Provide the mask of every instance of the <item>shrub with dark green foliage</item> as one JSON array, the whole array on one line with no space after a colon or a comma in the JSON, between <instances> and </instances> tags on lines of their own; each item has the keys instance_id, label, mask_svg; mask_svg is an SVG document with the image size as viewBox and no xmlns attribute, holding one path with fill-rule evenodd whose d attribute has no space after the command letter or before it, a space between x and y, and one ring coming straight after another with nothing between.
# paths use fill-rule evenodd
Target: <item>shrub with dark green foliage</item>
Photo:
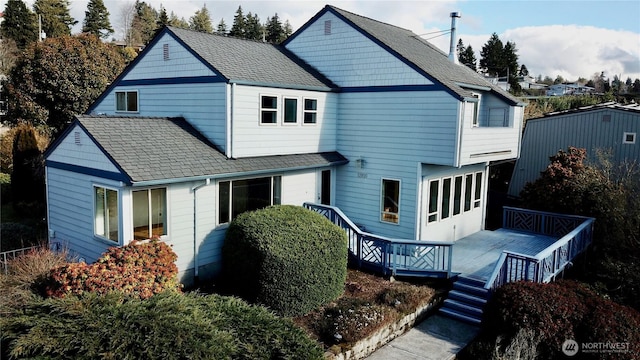
<instances>
[{"instance_id":1,"label":"shrub with dark green foliage","mask_svg":"<svg viewBox=\"0 0 640 360\"><path fill-rule=\"evenodd\" d=\"M147 298L166 290L176 290L180 288L177 277L178 269L175 263L177 256L170 246L156 238L146 242L134 241L124 247L111 247L93 264L89 265L83 262L79 263L70 263L52 270L49 277L49 285L46 290L47 296L62 297L73 294L81 295L87 292L92 292L103 294L113 291L118 291L142 298Z\"/></svg>"},{"instance_id":2,"label":"shrub with dark green foliage","mask_svg":"<svg viewBox=\"0 0 640 360\"><path fill-rule=\"evenodd\" d=\"M12 194L13 201L15 209L25 212L31 212L35 206L42 211L45 200L44 192L45 188L44 181L44 168L43 161L36 137L36 131L34 126L19 126L14 138L13 147L13 170L11 174Z\"/></svg>"},{"instance_id":3,"label":"shrub with dark green foliage","mask_svg":"<svg viewBox=\"0 0 640 360\"><path fill-rule=\"evenodd\" d=\"M35 227L19 223L11 222L3 222L0 226L0 251L6 251L34 246L40 244L38 232Z\"/></svg>"},{"instance_id":4,"label":"shrub with dark green foliage","mask_svg":"<svg viewBox=\"0 0 640 360\"><path fill-rule=\"evenodd\" d=\"M120 293L112 293L105 295L88 294L79 299L75 297L41 300L28 304L12 316L0 318L3 355L16 359L38 358L43 359L245 359L323 359L322 350L289 320L278 318L264 308L250 305L238 299L215 295L183 294L165 292L144 300L128 297Z\"/></svg>"},{"instance_id":5,"label":"shrub with dark green foliage","mask_svg":"<svg viewBox=\"0 0 640 360\"><path fill-rule=\"evenodd\" d=\"M252 302L258 302L285 316L301 315L338 297L344 290L347 266L347 241L345 232L318 213L296 206L283 205L241 214L229 226L223 248L223 279L231 287L233 292Z\"/></svg>"},{"instance_id":6,"label":"shrub with dark green foliage","mask_svg":"<svg viewBox=\"0 0 640 360\"><path fill-rule=\"evenodd\" d=\"M559 281L551 284L541 284L529 282L510 283L497 290L485 309L483 327L486 332L484 339L502 339L501 349L514 351L513 343L521 332L538 335L534 338L529 338L527 342L519 345L523 348L534 349L540 359L562 358L561 346L566 339L573 339L580 344L589 342L610 343L630 343L631 347L629 353L595 354L580 353L581 358L635 359L640 357L640 332L640 313L633 309L603 298L578 282L572 281ZM487 357L486 354L477 354L470 357ZM508 354L506 350L504 355L511 357L514 353Z\"/></svg>"}]
</instances>

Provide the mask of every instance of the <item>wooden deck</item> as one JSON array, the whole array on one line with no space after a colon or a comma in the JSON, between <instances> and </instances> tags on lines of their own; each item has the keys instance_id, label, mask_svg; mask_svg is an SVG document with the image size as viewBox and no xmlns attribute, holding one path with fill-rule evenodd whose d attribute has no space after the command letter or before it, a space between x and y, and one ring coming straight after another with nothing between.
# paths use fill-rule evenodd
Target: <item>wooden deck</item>
<instances>
[{"instance_id":1,"label":"wooden deck","mask_svg":"<svg viewBox=\"0 0 640 360\"><path fill-rule=\"evenodd\" d=\"M549 236L528 233L504 229L500 229L493 231L482 231L471 235L456 241L453 246L453 250L452 273L465 276L484 281L488 280L495 268L496 264L504 250L526 255L534 256L558 240L558 238Z\"/></svg>"}]
</instances>

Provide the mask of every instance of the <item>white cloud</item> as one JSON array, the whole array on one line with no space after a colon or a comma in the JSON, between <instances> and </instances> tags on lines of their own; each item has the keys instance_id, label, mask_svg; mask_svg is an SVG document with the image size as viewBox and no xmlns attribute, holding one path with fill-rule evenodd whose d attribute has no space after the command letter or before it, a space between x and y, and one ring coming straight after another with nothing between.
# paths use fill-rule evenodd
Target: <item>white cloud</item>
<instances>
[{"instance_id":1,"label":"white cloud","mask_svg":"<svg viewBox=\"0 0 640 360\"><path fill-rule=\"evenodd\" d=\"M640 34L628 31L604 29L591 26L565 25L519 27L499 32L500 40L516 42L520 62L526 64L531 74L555 77L559 75L571 81L580 77L590 78L594 73L604 71L606 76L610 78L617 74L623 78L640 78ZM346 10L422 34L450 28L449 12L456 9L457 0L437 1L387 1L337 0L330 3ZM295 31L325 6L326 1L310 0L261 1L203 0L145 0L157 9L162 5L170 12L174 11L178 16L187 19L205 3L210 12L214 26L223 18L230 28L236 8L241 5L245 13L250 11L261 16L262 21L277 12L281 19L289 19ZM126 4L135 0L103 0L111 13L111 22L118 38L120 31L120 9ZM472 35L460 33L459 37L467 44L471 44L479 60L479 51L492 34ZM71 0L71 15L80 22L73 31L79 32L88 0ZM449 34L428 40L447 53L449 45ZM482 19L464 13L464 23L474 28L482 26ZM3 7L7 0L0 0ZM34 0L26 0L31 5Z\"/></svg>"},{"instance_id":2,"label":"white cloud","mask_svg":"<svg viewBox=\"0 0 640 360\"><path fill-rule=\"evenodd\" d=\"M604 29L590 26L566 25L553 25L551 26L535 26L510 29L498 34L503 42L510 41L515 42L518 50L520 64L525 64L533 76L540 74L554 78L559 75L568 80L574 81L581 77L590 78L596 73L605 72L605 76L612 79L614 75L619 75L624 81L627 77L640 78L640 35L629 31ZM471 44L475 51L478 59L481 48L489 38L491 34L468 36L462 33L460 36L466 44Z\"/></svg>"}]
</instances>

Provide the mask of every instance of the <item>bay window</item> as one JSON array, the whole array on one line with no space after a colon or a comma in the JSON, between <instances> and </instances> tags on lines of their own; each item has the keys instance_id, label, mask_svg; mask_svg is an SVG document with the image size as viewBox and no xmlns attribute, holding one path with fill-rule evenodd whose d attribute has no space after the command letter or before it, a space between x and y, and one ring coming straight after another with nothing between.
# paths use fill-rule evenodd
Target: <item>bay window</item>
<instances>
[{"instance_id":1,"label":"bay window","mask_svg":"<svg viewBox=\"0 0 640 360\"><path fill-rule=\"evenodd\" d=\"M94 234L98 237L116 242L119 242L119 230L118 191L98 186L94 186Z\"/></svg>"},{"instance_id":2,"label":"bay window","mask_svg":"<svg viewBox=\"0 0 640 360\"><path fill-rule=\"evenodd\" d=\"M166 188L158 188L135 191L132 192L133 204L133 231L134 239L139 240L148 239L155 236L162 236L167 234L166 207Z\"/></svg>"}]
</instances>

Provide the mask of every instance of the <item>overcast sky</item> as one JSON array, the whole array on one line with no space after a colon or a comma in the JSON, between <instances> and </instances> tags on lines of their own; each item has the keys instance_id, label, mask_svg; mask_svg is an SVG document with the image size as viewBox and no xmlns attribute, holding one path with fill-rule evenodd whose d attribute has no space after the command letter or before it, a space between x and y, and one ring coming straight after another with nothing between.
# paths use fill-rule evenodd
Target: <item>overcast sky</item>
<instances>
[{"instance_id":1,"label":"overcast sky","mask_svg":"<svg viewBox=\"0 0 640 360\"><path fill-rule=\"evenodd\" d=\"M353 0L329 2L334 6L381 21L409 29L418 34L423 34L450 28L449 12L458 11L462 16L458 21L458 34L465 44L471 44L479 60L480 49L494 31L503 42L509 41L516 42L520 64L524 63L532 75L562 76L569 80L575 80L580 76L588 78L602 71L611 79L616 74L624 80L628 77L640 79L640 0L625 1L556 0L552 1L487 1L483 0L393 1ZM282 20L288 19L295 31L328 3L320 1L229 1L207 0L145 0L158 10L161 3L167 10L187 19L205 3L211 14L214 27L223 18L230 27L236 10L240 4L245 13L251 12L259 15L262 22L277 12ZM121 38L120 13L124 5L135 0L103 0L111 14L110 20L116 32L115 37ZM72 31L79 32L88 0L71 0L71 15L80 22ZM445 35L429 40L448 53L449 36ZM3 10L7 0L0 0ZM28 5L34 0L27 0ZM434 35L424 35L428 38Z\"/></svg>"}]
</instances>

